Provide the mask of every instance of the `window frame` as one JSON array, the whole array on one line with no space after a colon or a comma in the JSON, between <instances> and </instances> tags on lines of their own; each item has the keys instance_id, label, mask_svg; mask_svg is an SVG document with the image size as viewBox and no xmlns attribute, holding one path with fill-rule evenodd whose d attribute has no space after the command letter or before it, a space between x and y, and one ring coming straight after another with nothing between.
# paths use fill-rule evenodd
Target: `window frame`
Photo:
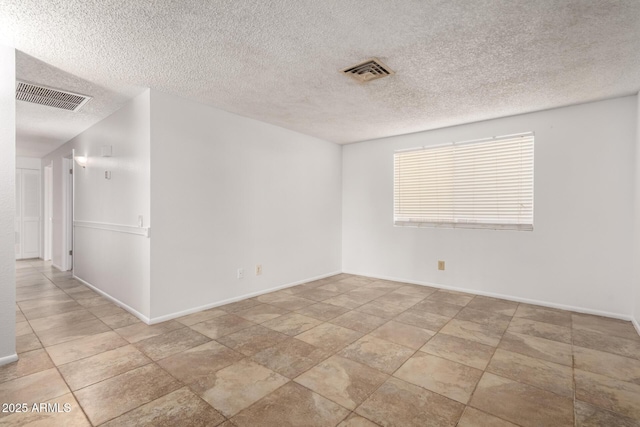
<instances>
[{"instance_id":1,"label":"window frame","mask_svg":"<svg viewBox=\"0 0 640 427\"><path fill-rule=\"evenodd\" d=\"M395 227L461 228L467 228L505 230L532 231L534 224L535 132L524 132L522 133L439 144L428 145L394 151L393 162L393 221ZM460 207L456 208L455 198L460 196L460 192L468 189L475 185L477 178L484 178L501 175L504 180L494 185L493 197L499 197L498 189L510 179L505 171L511 165L509 160L504 160L503 163L479 176L474 176L473 184L469 185L460 176L456 177L455 164L462 165L461 169L468 175L470 163L475 165L474 157L467 154L462 154L458 156L462 160L456 160L456 147L466 147L478 144L492 143L482 154L498 152L499 142L517 144L517 149L509 149L515 151L520 150L520 164L518 168L519 185L526 185L525 190L511 191L510 196L516 195L519 199L524 198L524 203L531 203L522 212L528 212L519 219L521 214L505 215L510 219L500 218L500 208L496 208L496 215L490 220L472 219L473 213L465 217L461 215L457 217L455 211L474 205L473 200L475 196L469 197L456 204ZM448 210L444 209L449 215L444 215L448 220L438 220L422 218L406 220L409 215L403 215L398 205L399 201L399 185L398 156L413 152L422 152L439 149L445 155L450 155L452 160L439 160L434 163L436 176L443 176L443 182L449 179L451 183L444 184L450 189L445 189L447 196L431 196L430 201L449 198ZM426 174L424 168L427 162L425 160L419 171L419 176L413 179L416 181ZM490 189L492 185L473 187L473 188ZM443 171L449 171L449 177L442 175ZM436 177L436 181L429 181L429 184L439 183ZM443 166L447 162L451 163L451 167ZM405 158L405 167L408 162ZM495 154L497 160L499 154Z\"/></svg>"}]
</instances>

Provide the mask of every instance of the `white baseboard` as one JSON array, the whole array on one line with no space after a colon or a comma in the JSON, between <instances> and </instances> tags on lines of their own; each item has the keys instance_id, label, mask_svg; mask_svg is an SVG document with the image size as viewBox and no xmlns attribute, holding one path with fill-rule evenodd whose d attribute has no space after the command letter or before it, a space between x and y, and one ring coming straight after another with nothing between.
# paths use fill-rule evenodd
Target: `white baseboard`
<instances>
[{"instance_id":1,"label":"white baseboard","mask_svg":"<svg viewBox=\"0 0 640 427\"><path fill-rule=\"evenodd\" d=\"M231 303L268 293L287 288L312 281L317 280L339 274L342 272L338 271L306 279L286 284L255 292L215 302L174 313L151 318L149 325L150 324L154 324L181 317L190 314Z\"/></svg>"},{"instance_id":2,"label":"white baseboard","mask_svg":"<svg viewBox=\"0 0 640 427\"><path fill-rule=\"evenodd\" d=\"M112 302L116 305L131 313L142 321L147 324L151 324L149 318L126 304L121 301L98 288L87 281L79 277L74 274L73 277L74 278L92 289Z\"/></svg>"},{"instance_id":3,"label":"white baseboard","mask_svg":"<svg viewBox=\"0 0 640 427\"><path fill-rule=\"evenodd\" d=\"M63 268L59 266L53 263L52 262L52 266L59 270L59 271L63 272L66 270L61 269Z\"/></svg>"},{"instance_id":4,"label":"white baseboard","mask_svg":"<svg viewBox=\"0 0 640 427\"><path fill-rule=\"evenodd\" d=\"M18 360L18 355L14 353L15 354L9 355L11 356L0 357L0 366L14 362Z\"/></svg>"},{"instance_id":5,"label":"white baseboard","mask_svg":"<svg viewBox=\"0 0 640 427\"><path fill-rule=\"evenodd\" d=\"M477 295L492 297L512 301L553 308L606 317L629 321L634 321L632 316L623 314L603 311L580 307L554 303L546 301L517 297L515 296L464 288L433 283L385 276L379 276L349 271L344 271L344 273L365 276L380 279L407 283L437 288L441 289L457 291ZM634 324L640 335L640 330L637 323Z\"/></svg>"},{"instance_id":6,"label":"white baseboard","mask_svg":"<svg viewBox=\"0 0 640 427\"><path fill-rule=\"evenodd\" d=\"M109 300L118 306L129 312L147 324L152 325L208 309L216 307L268 293L305 283L342 273L338 271L286 284L255 292L203 305L178 312L152 318L146 316L114 297L105 292L83 279L74 274L73 277Z\"/></svg>"}]
</instances>

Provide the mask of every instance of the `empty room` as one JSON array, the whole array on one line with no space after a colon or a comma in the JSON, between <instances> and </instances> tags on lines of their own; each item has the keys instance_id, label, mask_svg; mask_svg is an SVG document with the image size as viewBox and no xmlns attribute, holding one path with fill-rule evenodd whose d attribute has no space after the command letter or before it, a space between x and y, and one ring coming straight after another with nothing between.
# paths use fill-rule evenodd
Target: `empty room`
<instances>
[{"instance_id":1,"label":"empty room","mask_svg":"<svg viewBox=\"0 0 640 427\"><path fill-rule=\"evenodd\" d=\"M640 426L640 0L334 1L0 0L0 426L441 427Z\"/></svg>"}]
</instances>

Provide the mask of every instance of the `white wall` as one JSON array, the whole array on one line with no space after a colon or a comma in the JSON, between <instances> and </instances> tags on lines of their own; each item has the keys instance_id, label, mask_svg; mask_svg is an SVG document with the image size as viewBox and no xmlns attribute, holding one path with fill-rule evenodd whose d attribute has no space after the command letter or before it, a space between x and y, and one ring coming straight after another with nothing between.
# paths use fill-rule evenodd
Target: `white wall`
<instances>
[{"instance_id":1,"label":"white wall","mask_svg":"<svg viewBox=\"0 0 640 427\"><path fill-rule=\"evenodd\" d=\"M343 271L348 272L466 289L477 293L494 294L558 305L574 307L629 317L633 310L632 287L632 223L634 167L634 146L636 142L636 96L610 100L349 145L343 151ZM535 171L534 228L533 232L474 229L403 228L393 226L393 150L432 144L535 131ZM437 260L446 260L446 271L437 271Z\"/></svg>"},{"instance_id":2,"label":"white wall","mask_svg":"<svg viewBox=\"0 0 640 427\"><path fill-rule=\"evenodd\" d=\"M234 298L341 271L341 149L338 145L154 91L151 95L151 208L155 217L151 240L151 290L152 318L157 319ZM245 268L245 279L237 280L235 270ZM255 264L263 264L263 275L255 276Z\"/></svg>"},{"instance_id":3,"label":"white wall","mask_svg":"<svg viewBox=\"0 0 640 427\"><path fill-rule=\"evenodd\" d=\"M635 159L635 193L634 198L635 204L633 213L634 217L634 235L633 233L634 242L633 263L635 268L635 272L633 283L635 300L634 321L635 326L640 334L640 92L637 97L636 120L637 125L636 132Z\"/></svg>"},{"instance_id":4,"label":"white wall","mask_svg":"<svg viewBox=\"0 0 640 427\"><path fill-rule=\"evenodd\" d=\"M15 235L14 231L15 207L15 85L15 49L4 45L0 44L0 365L17 360L15 342L15 252L14 247Z\"/></svg>"},{"instance_id":5,"label":"white wall","mask_svg":"<svg viewBox=\"0 0 640 427\"><path fill-rule=\"evenodd\" d=\"M18 156L16 159L16 168L23 169L30 169L41 170L41 158L25 157Z\"/></svg>"},{"instance_id":6,"label":"white wall","mask_svg":"<svg viewBox=\"0 0 640 427\"><path fill-rule=\"evenodd\" d=\"M145 228L150 225L150 102L148 90L119 110L43 158L43 166L53 162L53 216L52 259L54 264L61 265L64 245L62 232L63 208L63 182L69 171L63 169L63 158L69 155L72 149L76 149L76 155L88 156L87 168L74 167L75 200L74 220L91 226L74 226L74 275L133 309L144 317L148 317L150 313L150 260L150 240L145 236L114 230L137 231L138 216L142 214ZM101 157L101 146L112 146L112 157ZM111 179L107 180L104 173L111 170Z\"/></svg>"}]
</instances>

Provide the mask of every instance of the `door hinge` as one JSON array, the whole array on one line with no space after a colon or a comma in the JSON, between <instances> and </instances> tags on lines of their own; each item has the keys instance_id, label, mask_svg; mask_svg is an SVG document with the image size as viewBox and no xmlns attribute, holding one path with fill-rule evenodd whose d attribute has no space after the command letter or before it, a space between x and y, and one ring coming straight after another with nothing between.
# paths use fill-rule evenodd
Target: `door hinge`
<instances>
[{"instance_id":1,"label":"door hinge","mask_svg":"<svg viewBox=\"0 0 640 427\"><path fill-rule=\"evenodd\" d=\"M69 255L72 256L73 255L73 251L71 250L69 250Z\"/></svg>"},{"instance_id":2,"label":"door hinge","mask_svg":"<svg viewBox=\"0 0 640 427\"><path fill-rule=\"evenodd\" d=\"M72 174L73 174L73 169L69 169L69 173Z\"/></svg>"}]
</instances>

